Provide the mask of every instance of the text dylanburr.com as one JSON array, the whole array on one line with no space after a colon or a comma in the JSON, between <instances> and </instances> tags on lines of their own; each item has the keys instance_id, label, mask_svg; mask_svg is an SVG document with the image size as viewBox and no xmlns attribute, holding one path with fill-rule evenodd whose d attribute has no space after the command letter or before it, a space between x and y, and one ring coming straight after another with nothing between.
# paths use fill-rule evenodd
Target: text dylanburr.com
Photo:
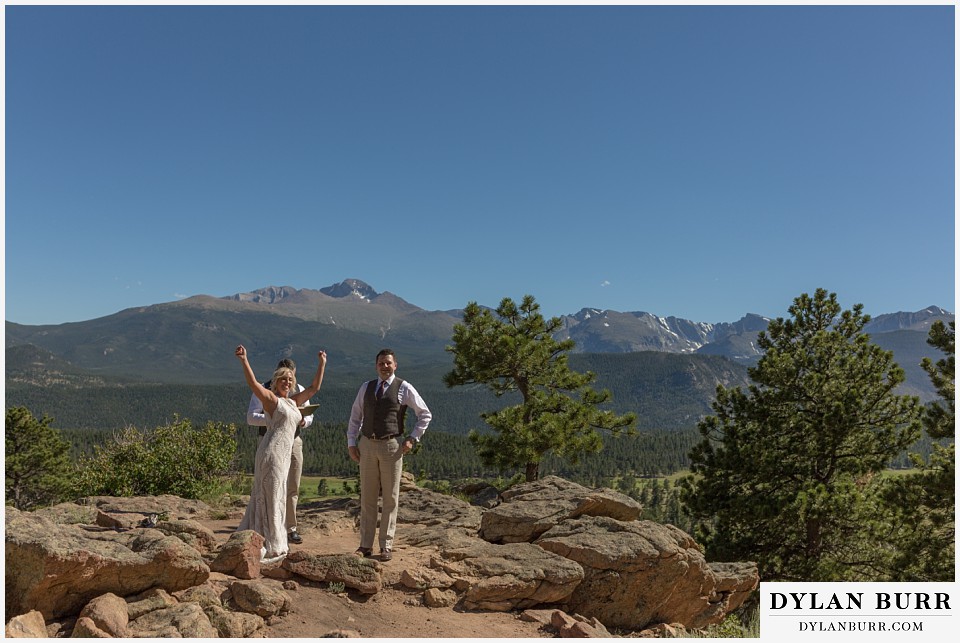
<instances>
[{"instance_id":1,"label":"text dylanburr.com","mask_svg":"<svg viewBox=\"0 0 960 643\"><path fill-rule=\"evenodd\" d=\"M899 637L911 640L928 640L932 641L955 640L958 625L954 618L954 608L960 600L956 583L852 583L761 583L760 635L763 640L800 640L805 637L835 637L839 640L874 640L880 637Z\"/></svg>"}]
</instances>

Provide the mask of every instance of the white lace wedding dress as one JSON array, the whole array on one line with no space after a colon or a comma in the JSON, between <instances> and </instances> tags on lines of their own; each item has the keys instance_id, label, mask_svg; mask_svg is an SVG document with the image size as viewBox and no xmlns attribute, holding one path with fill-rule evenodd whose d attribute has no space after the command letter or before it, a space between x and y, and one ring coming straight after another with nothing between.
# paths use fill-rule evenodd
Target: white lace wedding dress
<instances>
[{"instance_id":1,"label":"white lace wedding dress","mask_svg":"<svg viewBox=\"0 0 960 643\"><path fill-rule=\"evenodd\" d=\"M252 529L262 535L265 541L262 556L263 562L273 562L282 558L289 552L285 522L287 477L290 466L295 430L301 419L301 414L294 401L288 398L279 398L277 408L272 416L267 412L267 432L260 440L256 455L253 487L250 500L238 530Z\"/></svg>"}]
</instances>

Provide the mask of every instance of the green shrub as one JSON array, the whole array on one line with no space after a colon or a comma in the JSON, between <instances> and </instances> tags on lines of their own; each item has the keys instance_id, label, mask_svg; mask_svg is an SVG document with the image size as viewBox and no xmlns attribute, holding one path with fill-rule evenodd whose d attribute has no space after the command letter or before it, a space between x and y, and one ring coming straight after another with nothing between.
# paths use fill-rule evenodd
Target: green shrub
<instances>
[{"instance_id":1,"label":"green shrub","mask_svg":"<svg viewBox=\"0 0 960 643\"><path fill-rule=\"evenodd\" d=\"M170 494L184 498L199 499L216 493L221 489L222 477L231 471L236 451L235 425L210 422L201 427L194 427L189 420L175 417L172 423L149 431L142 431L132 427L122 430L105 445L96 447L92 456L82 456L78 462L74 486L75 493L80 496L101 495L130 496Z\"/></svg>"},{"instance_id":2,"label":"green shrub","mask_svg":"<svg viewBox=\"0 0 960 643\"><path fill-rule=\"evenodd\" d=\"M741 607L727 615L721 623L710 626L703 630L690 632L690 638L733 638L737 639L752 638L760 638L759 604L757 600L757 591L753 596Z\"/></svg>"}]
</instances>

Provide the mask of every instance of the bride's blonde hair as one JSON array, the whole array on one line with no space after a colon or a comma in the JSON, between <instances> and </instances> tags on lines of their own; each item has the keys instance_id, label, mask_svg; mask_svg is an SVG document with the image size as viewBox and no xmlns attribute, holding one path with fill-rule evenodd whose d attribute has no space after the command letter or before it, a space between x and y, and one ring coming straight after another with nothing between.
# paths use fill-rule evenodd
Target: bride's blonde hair
<instances>
[{"instance_id":1,"label":"bride's blonde hair","mask_svg":"<svg viewBox=\"0 0 960 643\"><path fill-rule=\"evenodd\" d=\"M275 371L271 380L271 390L276 391L276 383L279 378L284 376L289 373L293 379L293 384L291 388L292 392L296 392L297 384L295 372L293 369L286 367L280 367Z\"/></svg>"}]
</instances>

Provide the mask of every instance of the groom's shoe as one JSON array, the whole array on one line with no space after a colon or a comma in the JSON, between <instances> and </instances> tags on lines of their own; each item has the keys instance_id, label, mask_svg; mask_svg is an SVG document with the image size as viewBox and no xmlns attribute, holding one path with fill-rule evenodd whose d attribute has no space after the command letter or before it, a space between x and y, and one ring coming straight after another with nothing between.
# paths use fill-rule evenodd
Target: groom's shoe
<instances>
[{"instance_id":1,"label":"groom's shoe","mask_svg":"<svg viewBox=\"0 0 960 643\"><path fill-rule=\"evenodd\" d=\"M299 533L296 531L288 532L288 542L295 544L302 544L303 540Z\"/></svg>"}]
</instances>

